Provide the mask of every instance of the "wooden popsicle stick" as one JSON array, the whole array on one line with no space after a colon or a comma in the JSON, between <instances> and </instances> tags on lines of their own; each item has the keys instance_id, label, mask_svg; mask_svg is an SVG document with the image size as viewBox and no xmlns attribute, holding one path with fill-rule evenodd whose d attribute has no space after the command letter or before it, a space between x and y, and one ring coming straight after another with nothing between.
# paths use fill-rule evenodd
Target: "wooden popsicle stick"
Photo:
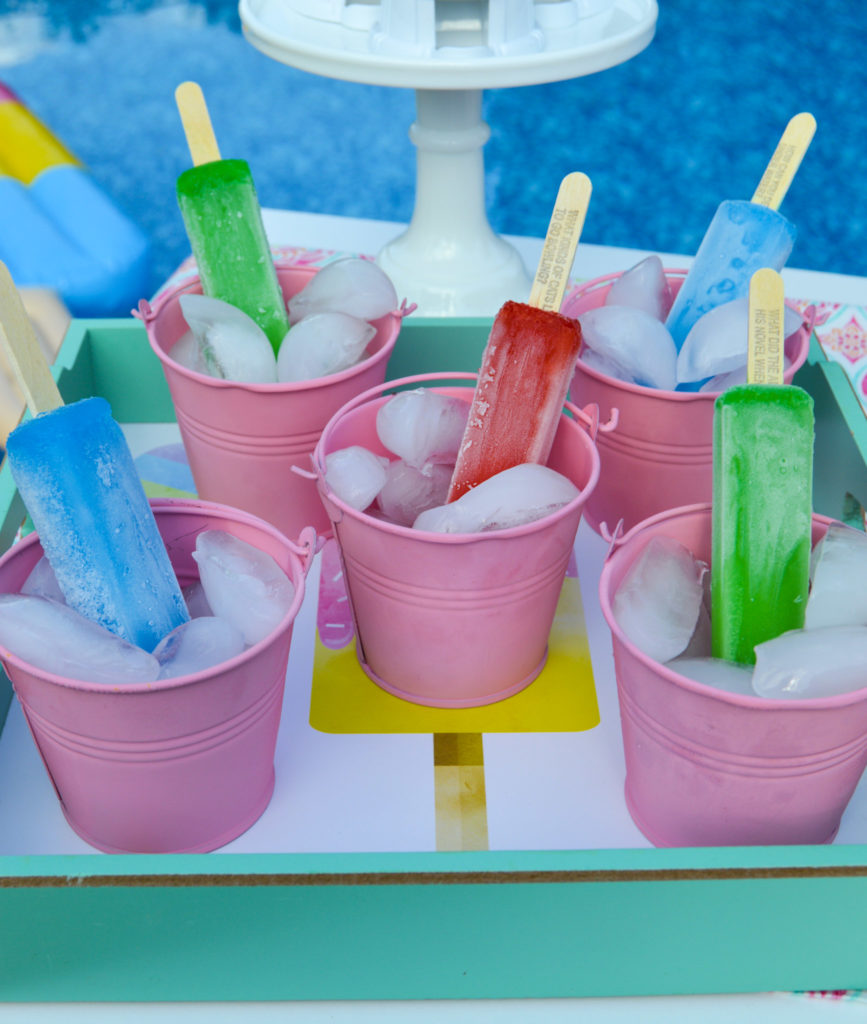
<instances>
[{"instance_id":1,"label":"wooden popsicle stick","mask_svg":"<svg viewBox=\"0 0 867 1024\"><path fill-rule=\"evenodd\" d=\"M776 210L778 209L811 142L816 129L816 121L813 115L807 112L802 112L791 118L763 175L752 198L752 202Z\"/></svg>"},{"instance_id":2,"label":"wooden popsicle stick","mask_svg":"<svg viewBox=\"0 0 867 1024\"><path fill-rule=\"evenodd\" d=\"M561 182L528 302L532 306L546 310L559 311L568 280L589 203L592 187L590 180L583 172L574 172L567 175Z\"/></svg>"},{"instance_id":3,"label":"wooden popsicle stick","mask_svg":"<svg viewBox=\"0 0 867 1024\"><path fill-rule=\"evenodd\" d=\"M0 261L0 341L7 355L10 365L32 415L53 410L64 404L23 303L6 265Z\"/></svg>"},{"instance_id":4,"label":"wooden popsicle stick","mask_svg":"<svg viewBox=\"0 0 867 1024\"><path fill-rule=\"evenodd\" d=\"M220 160L221 156L202 91L197 82L187 81L180 84L175 91L175 97L193 164L195 166Z\"/></svg>"},{"instance_id":5,"label":"wooden popsicle stick","mask_svg":"<svg viewBox=\"0 0 867 1024\"><path fill-rule=\"evenodd\" d=\"M783 385L784 323L784 287L781 275L770 268L762 268L755 272L751 278L749 294L749 317L747 382L751 384Z\"/></svg>"}]
</instances>

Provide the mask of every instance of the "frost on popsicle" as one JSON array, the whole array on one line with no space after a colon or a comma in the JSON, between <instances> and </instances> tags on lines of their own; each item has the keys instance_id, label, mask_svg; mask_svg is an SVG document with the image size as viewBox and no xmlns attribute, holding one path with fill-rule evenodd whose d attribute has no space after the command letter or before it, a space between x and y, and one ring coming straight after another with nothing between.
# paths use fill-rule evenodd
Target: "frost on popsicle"
<instances>
[{"instance_id":1,"label":"frost on popsicle","mask_svg":"<svg viewBox=\"0 0 867 1024\"><path fill-rule=\"evenodd\" d=\"M349 257L337 260L322 267L303 289L290 298L288 305L290 323L294 324L312 314L326 312L341 312L362 320L375 320L397 310L399 304L396 291L389 277L372 261L354 257Z\"/></svg>"}]
</instances>

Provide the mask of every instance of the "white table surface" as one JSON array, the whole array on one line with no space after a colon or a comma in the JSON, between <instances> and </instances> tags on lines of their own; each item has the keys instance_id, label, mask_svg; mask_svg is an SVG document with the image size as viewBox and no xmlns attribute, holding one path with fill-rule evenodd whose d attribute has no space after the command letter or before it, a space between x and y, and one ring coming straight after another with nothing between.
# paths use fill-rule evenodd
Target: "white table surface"
<instances>
[{"instance_id":1,"label":"white table surface","mask_svg":"<svg viewBox=\"0 0 867 1024\"><path fill-rule=\"evenodd\" d=\"M128 1003L60 1003L0 1004L0 1024L136 1024L158 1020L163 1024L222 1024L226 1022L288 1022L292 1024L395 1024L448 1020L449 1024L549 1022L553 1024L619 1024L623 1022L728 1024L737 1021L795 1024L831 1019L842 1022L867 1019L867 997L838 999L814 997L792 993L765 993L740 995L591 999L359 1002L164 1003L150 1004ZM373 254L405 227L395 223L266 210L264 223L273 243ZM784 270L787 295L867 305L867 283L865 279L793 269ZM649 253L641 251L580 244L573 269L574 279L585 279L628 268ZM541 250L541 239L511 238L531 272ZM666 266L684 267L690 261L681 255L660 253Z\"/></svg>"}]
</instances>

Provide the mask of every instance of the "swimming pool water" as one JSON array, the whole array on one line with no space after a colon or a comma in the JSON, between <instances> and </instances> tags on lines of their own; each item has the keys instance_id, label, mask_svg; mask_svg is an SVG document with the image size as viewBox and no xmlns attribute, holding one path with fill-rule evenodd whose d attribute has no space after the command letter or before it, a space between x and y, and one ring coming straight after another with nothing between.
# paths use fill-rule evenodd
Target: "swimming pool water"
<instances>
[{"instance_id":1,"label":"swimming pool water","mask_svg":"<svg viewBox=\"0 0 867 1024\"><path fill-rule=\"evenodd\" d=\"M693 252L719 200L729 197L749 198L788 118L801 109L815 113L818 132L781 209L799 228L790 266L867 275L863 96L867 93L863 9L851 0L828 0L820 5L784 0L769 4L755 0L662 0L655 39L642 54L615 68L569 81L485 92L484 111L492 133L485 150L487 208L492 225L502 233L543 235L557 185L564 174L577 168L589 174L595 187L583 237L590 242L673 252ZM202 85L223 155L248 158L263 206L405 221L411 216L415 187L415 152L407 133L415 113L412 91L368 86L303 73L265 57L242 37L235 0L98 1L2 0L0 4L0 75L66 143L107 191L147 232L152 241L154 287L190 252L174 196L174 179L190 162L172 93L179 82L191 77Z\"/></svg>"}]
</instances>

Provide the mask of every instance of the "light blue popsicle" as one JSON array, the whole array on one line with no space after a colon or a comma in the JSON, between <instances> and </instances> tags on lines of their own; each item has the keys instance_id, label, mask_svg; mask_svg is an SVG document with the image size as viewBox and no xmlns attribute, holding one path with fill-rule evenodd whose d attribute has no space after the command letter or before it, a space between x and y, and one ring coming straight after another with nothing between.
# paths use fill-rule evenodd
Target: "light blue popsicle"
<instances>
[{"instance_id":1,"label":"light blue popsicle","mask_svg":"<svg viewBox=\"0 0 867 1024\"><path fill-rule=\"evenodd\" d=\"M11 471L67 602L76 611L150 652L168 632L190 619L183 597L127 444L106 400L96 397L64 405L22 423L8 436L7 449Z\"/></svg>"},{"instance_id":2,"label":"light blue popsicle","mask_svg":"<svg viewBox=\"0 0 867 1024\"><path fill-rule=\"evenodd\" d=\"M666 324L679 351L692 327L702 315L722 304L748 295L750 279L756 270L767 266L779 272L783 268L792 250L796 236L796 227L775 209L745 200L725 200L719 206L706 232L690 269L666 319Z\"/></svg>"}]
</instances>

